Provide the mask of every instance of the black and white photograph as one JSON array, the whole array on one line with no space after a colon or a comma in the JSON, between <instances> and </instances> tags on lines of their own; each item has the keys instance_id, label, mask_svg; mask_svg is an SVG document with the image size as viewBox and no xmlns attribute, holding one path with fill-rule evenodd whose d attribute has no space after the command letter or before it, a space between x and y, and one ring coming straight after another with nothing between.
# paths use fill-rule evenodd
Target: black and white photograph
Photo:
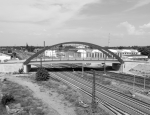
<instances>
[{"instance_id":1,"label":"black and white photograph","mask_svg":"<svg viewBox=\"0 0 150 115\"><path fill-rule=\"evenodd\" d=\"M150 0L0 0L0 115L150 115Z\"/></svg>"}]
</instances>

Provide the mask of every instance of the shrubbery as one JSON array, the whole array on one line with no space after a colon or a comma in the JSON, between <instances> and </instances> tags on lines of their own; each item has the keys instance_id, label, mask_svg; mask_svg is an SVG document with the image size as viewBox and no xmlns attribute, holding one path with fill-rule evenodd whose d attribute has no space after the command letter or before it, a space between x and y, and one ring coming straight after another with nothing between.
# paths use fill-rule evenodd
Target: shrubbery
<instances>
[{"instance_id":1,"label":"shrubbery","mask_svg":"<svg viewBox=\"0 0 150 115\"><path fill-rule=\"evenodd\" d=\"M47 70L46 69L41 67L41 68L38 69L36 73L36 78L34 78L38 81L45 81L49 80L50 76Z\"/></svg>"},{"instance_id":2,"label":"shrubbery","mask_svg":"<svg viewBox=\"0 0 150 115\"><path fill-rule=\"evenodd\" d=\"M6 94L2 97L1 102L3 106L7 105L12 102L15 101L14 96L13 96L10 94Z\"/></svg>"},{"instance_id":3,"label":"shrubbery","mask_svg":"<svg viewBox=\"0 0 150 115\"><path fill-rule=\"evenodd\" d=\"M19 74L22 74L23 72L23 68L21 68L18 70Z\"/></svg>"}]
</instances>

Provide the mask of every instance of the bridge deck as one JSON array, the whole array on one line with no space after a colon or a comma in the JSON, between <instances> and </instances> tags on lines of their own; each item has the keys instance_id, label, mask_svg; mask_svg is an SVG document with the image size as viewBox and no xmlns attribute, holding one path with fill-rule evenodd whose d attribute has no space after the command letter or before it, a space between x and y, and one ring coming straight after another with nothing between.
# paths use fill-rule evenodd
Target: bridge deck
<instances>
[{"instance_id":1,"label":"bridge deck","mask_svg":"<svg viewBox=\"0 0 150 115\"><path fill-rule=\"evenodd\" d=\"M107 58L106 60L102 58L66 58L58 59L54 58L56 59L41 59L43 60L39 59L35 59L30 61L29 64L39 64L42 60L42 63L48 64L49 63L105 63L103 62L108 63L121 63L116 59L111 59ZM131 60L123 60L126 62L133 62L144 63L148 63L145 61Z\"/></svg>"}]
</instances>

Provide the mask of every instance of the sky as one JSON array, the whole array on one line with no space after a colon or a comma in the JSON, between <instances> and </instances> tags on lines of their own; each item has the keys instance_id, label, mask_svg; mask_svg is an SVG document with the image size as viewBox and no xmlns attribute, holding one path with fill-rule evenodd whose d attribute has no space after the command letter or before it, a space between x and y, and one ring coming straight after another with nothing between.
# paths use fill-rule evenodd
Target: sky
<instances>
[{"instance_id":1,"label":"sky","mask_svg":"<svg viewBox=\"0 0 150 115\"><path fill-rule=\"evenodd\" d=\"M0 0L0 46L25 46L27 42L28 45L39 46L43 45L44 40L47 46L53 45L55 44L64 42L77 41L93 43L102 46L143 46L150 45L150 0Z\"/></svg>"}]
</instances>

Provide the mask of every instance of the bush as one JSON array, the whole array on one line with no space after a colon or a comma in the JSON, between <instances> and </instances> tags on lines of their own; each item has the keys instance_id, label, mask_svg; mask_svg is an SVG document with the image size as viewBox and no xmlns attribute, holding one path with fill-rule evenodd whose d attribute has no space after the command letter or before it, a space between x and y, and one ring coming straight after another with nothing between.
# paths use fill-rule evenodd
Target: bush
<instances>
[{"instance_id":1,"label":"bush","mask_svg":"<svg viewBox=\"0 0 150 115\"><path fill-rule=\"evenodd\" d=\"M7 105L12 102L15 101L14 97L10 94L6 94L2 97L1 102L3 106Z\"/></svg>"},{"instance_id":2,"label":"bush","mask_svg":"<svg viewBox=\"0 0 150 115\"><path fill-rule=\"evenodd\" d=\"M41 68L38 69L36 73L36 80L39 81L45 81L49 80L50 76L47 70L41 67Z\"/></svg>"},{"instance_id":3,"label":"bush","mask_svg":"<svg viewBox=\"0 0 150 115\"><path fill-rule=\"evenodd\" d=\"M18 74L21 74L23 73L23 68L22 68L21 69L20 68L18 72L20 73Z\"/></svg>"}]
</instances>

